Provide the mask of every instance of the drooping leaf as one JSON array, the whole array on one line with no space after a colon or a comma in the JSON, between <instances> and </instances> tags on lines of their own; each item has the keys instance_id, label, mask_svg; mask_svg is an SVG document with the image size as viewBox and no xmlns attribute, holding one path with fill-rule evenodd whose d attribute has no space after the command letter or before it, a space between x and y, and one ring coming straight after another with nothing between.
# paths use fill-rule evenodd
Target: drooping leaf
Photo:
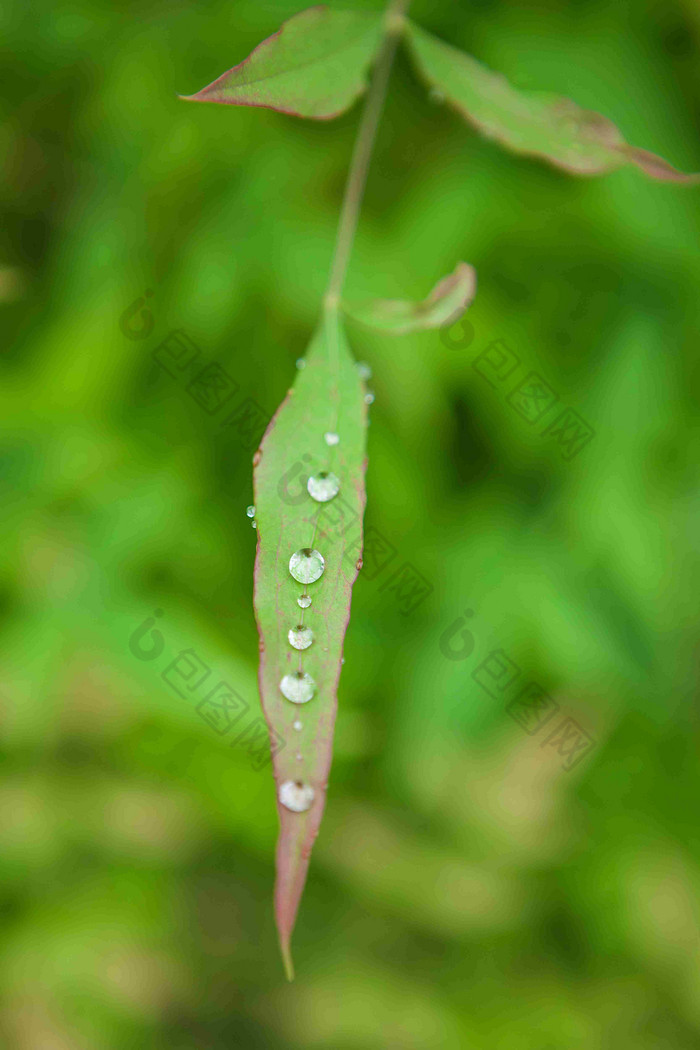
<instances>
[{"instance_id":1,"label":"drooping leaf","mask_svg":"<svg viewBox=\"0 0 700 1050\"><path fill-rule=\"evenodd\" d=\"M323 5L307 9L287 20L276 33L265 40L243 61L194 95L180 97L188 101L209 102L270 108L287 114L318 119L332 119L347 110L364 90L366 74L380 42L382 25L381 16L361 12L333 11Z\"/></svg>"},{"instance_id":2,"label":"drooping leaf","mask_svg":"<svg viewBox=\"0 0 700 1050\"><path fill-rule=\"evenodd\" d=\"M312 845L321 821L330 766L343 643L350 612L351 590L360 566L364 493L366 416L365 391L335 311L328 310L313 340L303 368L270 424L255 458L254 491L258 535L254 601L260 640L259 681L262 701L271 734L280 826L276 862L275 913L285 965L291 973L290 940L306 876ZM302 548L316 548L326 561L322 578L305 587L291 576L289 566L291 555ZM281 693L280 681L300 668L315 681L315 696L304 704L293 703ZM280 787L287 782L310 785L315 795L308 811L292 813L280 800ZM329 471L340 480L340 492L327 503L314 502L307 490L307 478ZM301 623L313 631L312 646L300 652L291 647L287 631ZM307 590L313 603L303 611L296 601ZM302 729L293 728L298 719Z\"/></svg>"},{"instance_id":3,"label":"drooping leaf","mask_svg":"<svg viewBox=\"0 0 700 1050\"><path fill-rule=\"evenodd\" d=\"M682 174L656 154L628 145L615 125L601 114L583 109L568 99L547 93L524 93L514 88L502 75L492 72L471 56L443 42L412 23L408 23L406 37L417 67L431 86L444 95L446 100L482 133L517 153L538 156L571 173L582 175L604 174L631 162L655 179L680 182L696 181L699 176Z\"/></svg>"},{"instance_id":4,"label":"drooping leaf","mask_svg":"<svg viewBox=\"0 0 700 1050\"><path fill-rule=\"evenodd\" d=\"M454 272L441 280L425 300L417 302L398 300L377 299L355 304L346 304L345 309L350 316L362 323L390 334L399 335L443 326L449 322L454 323L461 317L471 304L476 294L476 273L473 267L461 261Z\"/></svg>"}]
</instances>

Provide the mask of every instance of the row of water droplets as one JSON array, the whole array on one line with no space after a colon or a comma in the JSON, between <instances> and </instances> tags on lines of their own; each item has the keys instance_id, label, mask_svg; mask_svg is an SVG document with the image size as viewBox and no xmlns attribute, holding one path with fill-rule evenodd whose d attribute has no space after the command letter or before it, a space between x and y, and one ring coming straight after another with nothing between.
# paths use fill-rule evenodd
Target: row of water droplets
<instances>
[{"instance_id":1,"label":"row of water droplets","mask_svg":"<svg viewBox=\"0 0 700 1050\"><path fill-rule=\"evenodd\" d=\"M310 546L301 548L292 554L289 564L289 572L296 581L304 585L303 593L296 599L301 611L297 623L288 630L288 640L291 647L299 652L299 663L296 671L283 676L280 682L280 690L285 698L296 705L307 704L315 696L316 682L303 668L303 653L313 645L315 638L313 630L304 623L305 612L313 605L308 586L319 581L325 571L325 558L314 546L322 506L338 496L341 487L340 478L331 470L333 451L341 442L337 430L337 406L331 430L324 432L324 441L327 448L328 469L311 475L307 482L308 495L319 505ZM315 796L314 787L300 779L289 779L280 784L278 796L282 806L293 812L304 812L310 808ZM362 363L357 366L361 379L366 382L372 375L368 365ZM304 727L301 719L296 718L292 725L293 730L300 733ZM247 512L255 528L255 507L248 507ZM373 404L375 394L368 392L364 395L366 404ZM297 369L303 369L307 363L301 358L297 363ZM297 750L296 759L303 762L302 751Z\"/></svg>"}]
</instances>

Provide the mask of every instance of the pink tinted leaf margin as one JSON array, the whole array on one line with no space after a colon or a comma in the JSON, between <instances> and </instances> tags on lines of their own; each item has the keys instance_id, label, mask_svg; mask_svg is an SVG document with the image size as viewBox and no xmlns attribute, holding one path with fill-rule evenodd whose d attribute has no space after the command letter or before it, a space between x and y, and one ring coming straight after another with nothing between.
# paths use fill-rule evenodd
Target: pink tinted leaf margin
<instances>
[{"instance_id":1,"label":"pink tinted leaf margin","mask_svg":"<svg viewBox=\"0 0 700 1050\"><path fill-rule=\"evenodd\" d=\"M365 90L367 72L381 40L381 20L379 16L362 12L332 10L323 4L303 11L284 22L278 30L255 48L248 57L194 95L178 96L185 101L221 103L231 105L267 108L289 115L329 121L346 111Z\"/></svg>"}]
</instances>

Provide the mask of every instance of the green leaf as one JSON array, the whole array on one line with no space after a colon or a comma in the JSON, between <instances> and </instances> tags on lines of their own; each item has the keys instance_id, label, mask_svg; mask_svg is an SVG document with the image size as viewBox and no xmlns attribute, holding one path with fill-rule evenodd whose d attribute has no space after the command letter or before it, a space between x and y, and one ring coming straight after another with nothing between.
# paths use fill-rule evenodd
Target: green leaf
<instances>
[{"instance_id":1,"label":"green leaf","mask_svg":"<svg viewBox=\"0 0 700 1050\"><path fill-rule=\"evenodd\" d=\"M396 335L440 327L448 323L454 323L462 316L471 304L476 294L476 273L473 267L461 261L454 272L441 280L426 299L420 302L380 299L345 305L346 312L354 319L368 326Z\"/></svg>"},{"instance_id":2,"label":"green leaf","mask_svg":"<svg viewBox=\"0 0 700 1050\"><path fill-rule=\"evenodd\" d=\"M366 87L366 73L381 40L382 21L379 15L345 11L332 11L323 5L303 11L286 21L277 32L265 40L242 62L194 95L180 97L187 100L269 108L295 116L325 119L336 117L349 108Z\"/></svg>"},{"instance_id":3,"label":"green leaf","mask_svg":"<svg viewBox=\"0 0 700 1050\"><path fill-rule=\"evenodd\" d=\"M413 24L408 23L406 37L417 67L429 84L441 92L452 105L483 134L517 153L541 157L558 167L579 175L595 175L612 171L628 163L635 164L648 175L659 180L682 182L696 181L699 176L682 174L659 156L628 145L615 125L605 117L595 112L582 109L569 99L546 93L524 93L517 90L501 75L490 71L471 56L441 41Z\"/></svg>"},{"instance_id":4,"label":"green leaf","mask_svg":"<svg viewBox=\"0 0 700 1050\"><path fill-rule=\"evenodd\" d=\"M271 733L280 825L275 896L276 919L287 972L291 972L290 940L305 880L312 845L321 821L329 772L344 637L350 614L351 590L360 566L365 489L364 485L367 414L363 386L335 311L328 310L311 344L303 369L271 422L255 457L254 486L258 538L254 601L260 641L259 681L262 703ZM306 589L290 575L289 558L298 550L312 546L325 558L325 571L319 580L307 586L313 604L303 611L296 602ZM300 669L312 676L317 691L308 703L294 704L280 690L281 678ZM340 481L340 493L327 503L316 503L307 492L307 477L322 471L332 471ZM310 785L315 795L306 812L292 812L279 801L280 786L288 781ZM301 622L315 634L312 645L301 653L291 647L287 632ZM338 443L328 444L325 435L338 435ZM292 727L297 718L304 724L300 731Z\"/></svg>"}]
</instances>

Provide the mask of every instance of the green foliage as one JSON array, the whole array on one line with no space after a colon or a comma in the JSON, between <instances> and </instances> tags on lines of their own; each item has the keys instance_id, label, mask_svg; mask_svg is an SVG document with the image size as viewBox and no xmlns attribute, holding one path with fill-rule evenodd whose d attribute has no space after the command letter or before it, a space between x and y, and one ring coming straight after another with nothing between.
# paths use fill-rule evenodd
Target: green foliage
<instances>
[{"instance_id":1,"label":"green foliage","mask_svg":"<svg viewBox=\"0 0 700 1050\"><path fill-rule=\"evenodd\" d=\"M648 175L662 180L682 182L694 178L679 172L662 158L644 150L630 147L612 122L598 113L584 110L568 99L544 93L527 93L514 89L503 76L493 73L469 55L440 41L414 24L409 22L407 36L419 70L436 91L440 92L484 135L497 141L515 152L540 157L573 174L596 175L613 171L627 163L634 163Z\"/></svg>"},{"instance_id":2,"label":"green foliage","mask_svg":"<svg viewBox=\"0 0 700 1050\"><path fill-rule=\"evenodd\" d=\"M254 446L240 420L245 401L273 413L318 322L357 115L321 126L262 110L182 105L172 96L253 50L298 5L247 1L191 6L47 5L4 5L4 174L0 184L1 406L2 775L0 817L2 1045L10 1050L46 1045L104 1050L365 1049L369 1048L567 1050L575 1046L694 1050L698 1044L697 943L700 855L693 802L700 792L697 739L698 328L697 197L622 169L600 180L574 180L480 138L426 92L399 58L370 177L346 298L419 298L462 257L477 267L480 292L463 323L392 340L352 325L348 339L374 371L365 564L353 591L327 807L295 936L298 982L287 987L278 961L269 898L277 822L270 774L237 739L262 718L257 696L257 636L251 603L255 533L246 517ZM412 14L438 37L475 54L521 90L564 91L587 108L610 114L628 138L697 171L700 13L695 4L551 0L545 7L415 1ZM597 747L569 773L543 730L531 737L472 676L498 647L597 739ZM249 705L234 727L219 733L199 705L222 679ZM570 461L546 427L567 406L593 426L594 438ZM510 395L535 371L560 398L540 422L527 420ZM190 380L216 361L239 387L216 411L195 400ZM167 372L157 351L173 329L187 333L201 353L189 368ZM165 649L151 662L134 656L128 642L155 610ZM163 675L179 652L192 648L212 671L203 685ZM432 586L417 605L398 592L409 564ZM126 337L118 320L136 302L143 339ZM494 387L498 350L511 355L512 375Z\"/></svg>"},{"instance_id":3,"label":"green foliage","mask_svg":"<svg viewBox=\"0 0 700 1050\"><path fill-rule=\"evenodd\" d=\"M540 156L574 174L602 174L630 161L661 180L688 181L659 156L629 147L612 123L596 113L584 111L566 99L521 94L467 55L442 43L404 19L410 0L390 0L384 21L382 46L348 181L326 304L334 314L322 322L327 346L341 345L336 318L374 140L398 37L407 35L418 66L429 82L483 131L515 151ZM361 90L364 72L377 47L378 23L361 15L336 13L324 8L312 8L296 16L252 52L251 56L191 99L270 107L299 116L327 117L339 115ZM265 501L266 521L279 527L259 533L258 563L263 569L256 594L261 640L261 693L274 739L292 718L279 693L291 700L285 681L298 687L302 676L315 687L300 663L296 678L282 677L291 657L290 612L280 601L293 548L302 546L280 500L276 482L304 452L305 442L321 442L320 424L315 435L301 421L315 425L327 397L337 417L347 396L350 407L357 399L357 382L345 389L329 366L334 354L325 354L326 374L314 363L314 385L302 382L289 414L297 425L281 427L271 468L264 467L255 487ZM287 974L292 975L290 939L308 866L309 854L320 823L330 762L342 646L354 577L346 579L334 617L326 617L326 629L335 637L313 708L324 730L319 734L316 718L305 748L314 760L303 768L287 755L274 754L281 831L277 852L276 914ZM454 273L441 281L423 303L376 299L347 310L365 324L396 335L449 325L460 318L476 294L474 267L461 262ZM348 482L357 489L355 497L364 508L364 489L358 482L363 442L357 442L355 461L350 454L338 482L343 490ZM553 430L559 436L582 430L577 414L569 412ZM546 385L536 380L530 385L550 398ZM287 470L278 471L283 452ZM306 757L300 752L294 756L299 763ZM306 816L298 816L300 803Z\"/></svg>"},{"instance_id":4,"label":"green foliage","mask_svg":"<svg viewBox=\"0 0 700 1050\"><path fill-rule=\"evenodd\" d=\"M278 32L258 46L248 58L196 94L183 97L191 101L223 103L266 107L301 117L328 119L339 115L351 106L364 89L366 72L380 41L381 22L380 17L346 11L336 11L320 6L303 11L284 24Z\"/></svg>"},{"instance_id":5,"label":"green foliage","mask_svg":"<svg viewBox=\"0 0 700 1050\"><path fill-rule=\"evenodd\" d=\"M261 647L259 684L263 706L275 741L274 769L278 785L300 781L313 785L315 794L311 808L298 814L279 805L281 828L278 849L278 882L275 901L282 948L290 971L289 943L307 871L311 849L321 821L330 767L344 636L349 618L351 590L360 566L364 505L366 409L363 386L335 311L327 311L292 389L273 419L256 456L254 485L258 540L255 574L255 607ZM290 557L300 548L320 548L326 567L320 579L303 588L289 573ZM298 706L282 696L279 682L303 669L313 679L315 695L311 701ZM313 502L307 490L307 480L326 471L343 480L339 494L328 502ZM313 643L303 653L289 646L288 631L300 621L313 630ZM302 593L311 595L313 605L302 611L296 601ZM338 435L338 444L326 444L325 434ZM292 727L298 718L304 723L298 732Z\"/></svg>"},{"instance_id":6,"label":"green foliage","mask_svg":"<svg viewBox=\"0 0 700 1050\"><path fill-rule=\"evenodd\" d=\"M476 276L474 268L463 262L457 266L454 272L440 281L425 300L417 302L375 299L353 304L346 304L346 312L353 318L370 327L392 334L400 335L448 326L457 322L472 302L476 293Z\"/></svg>"}]
</instances>

